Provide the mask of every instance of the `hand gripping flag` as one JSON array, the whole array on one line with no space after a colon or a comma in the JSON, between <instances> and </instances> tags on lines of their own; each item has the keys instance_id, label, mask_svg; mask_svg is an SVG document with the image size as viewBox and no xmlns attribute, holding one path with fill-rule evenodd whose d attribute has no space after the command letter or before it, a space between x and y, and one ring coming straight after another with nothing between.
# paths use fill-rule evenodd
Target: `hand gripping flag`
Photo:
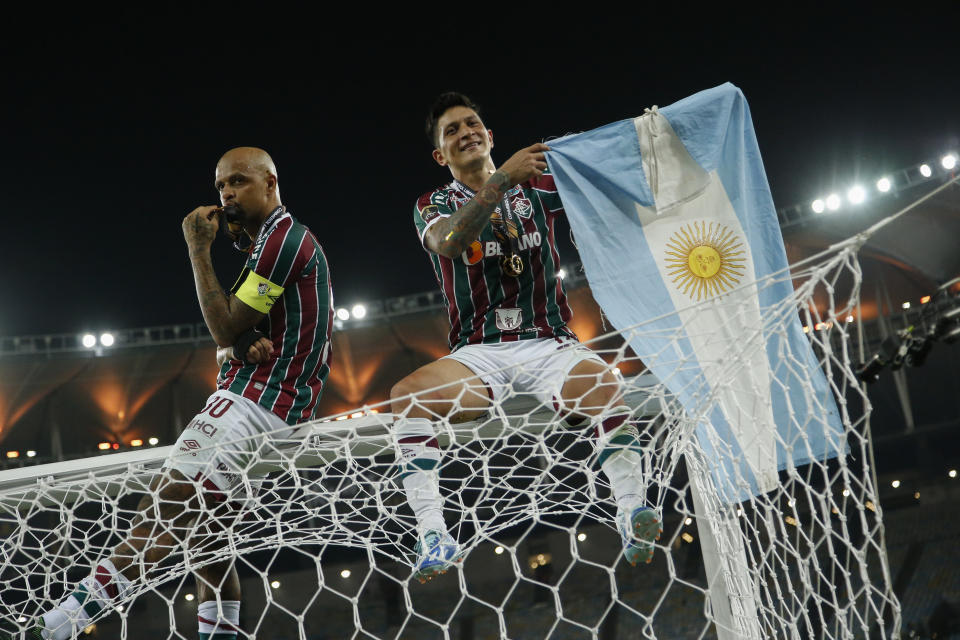
<instances>
[{"instance_id":1,"label":"hand gripping flag","mask_svg":"<svg viewBox=\"0 0 960 640\"><path fill-rule=\"evenodd\" d=\"M731 504L771 490L778 484L778 471L846 452L841 421L827 381L802 330L793 295L785 251L746 101L739 89L729 83L699 93L670 106L586 132L550 141L547 159L570 222L593 295L613 325L624 334L634 351L680 402L687 417L697 422L696 433L722 498Z\"/></svg>"}]
</instances>

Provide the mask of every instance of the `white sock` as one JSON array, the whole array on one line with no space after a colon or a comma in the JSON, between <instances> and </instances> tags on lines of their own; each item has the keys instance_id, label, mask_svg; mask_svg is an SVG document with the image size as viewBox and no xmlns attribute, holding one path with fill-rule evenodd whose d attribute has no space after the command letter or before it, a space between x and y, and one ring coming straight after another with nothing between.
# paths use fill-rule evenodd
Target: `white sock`
<instances>
[{"instance_id":1,"label":"white sock","mask_svg":"<svg viewBox=\"0 0 960 640\"><path fill-rule=\"evenodd\" d=\"M221 600L219 609L216 600L201 602L198 606L198 623L200 640L236 640L239 630L240 601Z\"/></svg>"},{"instance_id":2,"label":"white sock","mask_svg":"<svg viewBox=\"0 0 960 640\"><path fill-rule=\"evenodd\" d=\"M443 532L447 531L443 516L443 500L440 494L438 469L441 458L441 454L431 421L425 418L401 418L395 424L395 432L397 439L396 461L401 465L401 480L409 503L417 519L419 532L435 529Z\"/></svg>"},{"instance_id":3,"label":"white sock","mask_svg":"<svg viewBox=\"0 0 960 640\"><path fill-rule=\"evenodd\" d=\"M77 590L68 596L56 607L42 616L44 630L42 634L46 640L66 640L81 632L102 609L112 602L121 600L130 587L130 581L117 571L109 560L104 560L95 567L93 575L83 579L78 586Z\"/></svg>"},{"instance_id":4,"label":"white sock","mask_svg":"<svg viewBox=\"0 0 960 640\"><path fill-rule=\"evenodd\" d=\"M599 450L601 468L610 483L614 499L620 509L628 512L645 502L646 490L643 472L642 458L640 454L639 433L635 424L628 422L629 414L620 413L601 417L593 426Z\"/></svg>"}]
</instances>

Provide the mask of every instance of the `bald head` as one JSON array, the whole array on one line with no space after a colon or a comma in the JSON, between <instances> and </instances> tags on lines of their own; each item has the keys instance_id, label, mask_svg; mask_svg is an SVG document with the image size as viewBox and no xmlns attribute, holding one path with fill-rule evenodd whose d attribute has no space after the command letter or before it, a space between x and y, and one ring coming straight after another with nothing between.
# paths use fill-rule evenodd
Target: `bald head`
<instances>
[{"instance_id":1,"label":"bald head","mask_svg":"<svg viewBox=\"0 0 960 640\"><path fill-rule=\"evenodd\" d=\"M223 205L234 205L254 230L276 207L281 206L276 167L270 155L262 149L251 147L237 147L226 152L220 159L216 167L215 186L219 193Z\"/></svg>"},{"instance_id":2,"label":"bald head","mask_svg":"<svg viewBox=\"0 0 960 640\"><path fill-rule=\"evenodd\" d=\"M271 175L277 178L277 171L273 160L265 150L254 147L237 147L226 152L219 161L217 168L219 174L222 168L239 169L258 174L262 176Z\"/></svg>"}]
</instances>

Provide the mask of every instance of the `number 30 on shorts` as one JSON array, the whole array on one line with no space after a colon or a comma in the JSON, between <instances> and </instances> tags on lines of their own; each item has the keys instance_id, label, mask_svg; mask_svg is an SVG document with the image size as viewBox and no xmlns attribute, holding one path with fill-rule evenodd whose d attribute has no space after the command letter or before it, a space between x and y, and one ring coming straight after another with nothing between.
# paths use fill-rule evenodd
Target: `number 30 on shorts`
<instances>
[{"instance_id":1,"label":"number 30 on shorts","mask_svg":"<svg viewBox=\"0 0 960 640\"><path fill-rule=\"evenodd\" d=\"M233 400L225 398L214 398L199 414L207 413L214 418L222 417L230 408L233 404Z\"/></svg>"}]
</instances>

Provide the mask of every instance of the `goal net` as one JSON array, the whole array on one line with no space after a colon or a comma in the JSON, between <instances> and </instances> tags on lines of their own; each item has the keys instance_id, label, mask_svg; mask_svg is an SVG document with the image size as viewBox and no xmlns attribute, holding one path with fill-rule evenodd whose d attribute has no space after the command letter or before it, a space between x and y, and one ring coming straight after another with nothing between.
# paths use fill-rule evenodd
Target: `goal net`
<instances>
[{"instance_id":1,"label":"goal net","mask_svg":"<svg viewBox=\"0 0 960 640\"><path fill-rule=\"evenodd\" d=\"M884 549L882 512L870 463L869 402L855 374L860 274L854 240L754 287L791 281L796 294L765 310L759 326L746 326L734 308L716 328L722 385L692 374L683 389L649 374L644 363L667 360L685 325L678 311L675 331L643 323L588 343L619 373L626 403L639 429L647 503L660 511L664 530L650 564L631 567L623 558L609 482L597 466L597 450L588 424L571 425L557 408L518 394L504 394L480 418L465 422L439 417L434 423L443 455L439 473L447 523L466 555L453 570L424 585L413 579L415 521L398 479L393 418L387 406L370 406L310 423L263 444L248 472L270 474L233 515L216 548L174 552L78 632L101 637L191 638L196 636L195 570L227 558L235 561L244 590L239 638L288 638L889 638L898 637L899 613ZM161 448L0 472L0 616L9 629L22 629L59 602L128 533L139 497L148 490L170 448ZM781 366L791 382L785 416L765 446L747 440L730 415L767 394L750 377L757 347L776 350L774 380ZM725 304L722 296L690 308L715 310ZM636 337L647 337L655 351L635 352ZM730 432L717 428L720 409ZM817 389L811 363L826 385ZM691 361L678 359L673 368L691 367ZM784 338L794 331L803 337L800 343ZM534 363L510 372L522 376Z\"/></svg>"}]
</instances>

